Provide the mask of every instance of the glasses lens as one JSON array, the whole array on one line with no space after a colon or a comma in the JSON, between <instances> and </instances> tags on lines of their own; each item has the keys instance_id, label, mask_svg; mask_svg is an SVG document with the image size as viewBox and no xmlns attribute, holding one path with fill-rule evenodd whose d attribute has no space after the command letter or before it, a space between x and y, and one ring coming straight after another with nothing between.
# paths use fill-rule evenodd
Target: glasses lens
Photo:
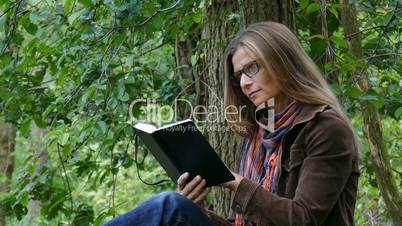
<instances>
[{"instance_id":1,"label":"glasses lens","mask_svg":"<svg viewBox=\"0 0 402 226\"><path fill-rule=\"evenodd\" d=\"M256 63L255 61L251 63L244 68L244 71L247 75L252 76L258 73L259 69L259 64L258 66L257 61Z\"/></svg>"}]
</instances>

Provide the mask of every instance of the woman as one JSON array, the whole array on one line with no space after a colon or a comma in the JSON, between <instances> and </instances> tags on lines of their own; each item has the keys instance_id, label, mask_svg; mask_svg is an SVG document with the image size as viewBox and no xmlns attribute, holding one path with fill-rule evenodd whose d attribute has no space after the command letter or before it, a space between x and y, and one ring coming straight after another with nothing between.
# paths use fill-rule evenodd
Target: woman
<instances>
[{"instance_id":1,"label":"woman","mask_svg":"<svg viewBox=\"0 0 402 226\"><path fill-rule=\"evenodd\" d=\"M297 39L287 27L274 22L261 22L250 25L233 39L227 48L225 58L225 106L246 106L247 111L237 115L227 115L239 134L244 137L236 156L236 164L239 170L234 180L221 185L234 192L231 208L235 214L234 221L224 219L205 209L203 204L209 189L205 187L205 181L198 176L187 182L189 176L186 172L178 180L178 193L170 192L161 193L147 201L134 210L113 220L110 224L126 225L259 225L354 225L353 217L356 199L358 176L358 151L356 139L349 121L341 109L337 100L313 62L304 51ZM274 118L270 117L271 110L275 111ZM273 109L267 108L273 104Z\"/></svg>"}]
</instances>

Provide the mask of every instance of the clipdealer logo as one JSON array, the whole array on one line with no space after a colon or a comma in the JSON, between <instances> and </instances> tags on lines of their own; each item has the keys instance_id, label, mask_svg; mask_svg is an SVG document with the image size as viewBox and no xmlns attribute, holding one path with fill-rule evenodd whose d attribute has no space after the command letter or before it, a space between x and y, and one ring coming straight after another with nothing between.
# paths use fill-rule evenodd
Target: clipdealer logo
<instances>
[{"instance_id":1,"label":"clipdealer logo","mask_svg":"<svg viewBox=\"0 0 402 226\"><path fill-rule=\"evenodd\" d=\"M240 123L247 110L247 105L236 106L232 105L224 106L223 101L210 86L203 81L200 82L208 89L208 93L212 98L216 98L213 105L194 105L190 100L179 98L185 90L195 83L192 83L184 88L175 98L172 104L164 104L162 100L159 99L145 98L136 99L131 102L129 108L129 117L131 123L142 122L153 123L158 127L163 125L169 123L185 119L179 113L183 107L188 109L188 118L192 119L198 126L210 125L226 121L230 124ZM274 107L275 103L274 98L271 98L265 102L263 107L267 108L267 124L265 125L258 124L266 129L270 131L274 131ZM143 113L138 115L139 119L134 116L133 109L140 109ZM239 117L235 117L240 121L230 119L229 115L236 115ZM258 117L255 113L254 117L255 121ZM219 128L222 129L230 129L228 128Z\"/></svg>"}]
</instances>

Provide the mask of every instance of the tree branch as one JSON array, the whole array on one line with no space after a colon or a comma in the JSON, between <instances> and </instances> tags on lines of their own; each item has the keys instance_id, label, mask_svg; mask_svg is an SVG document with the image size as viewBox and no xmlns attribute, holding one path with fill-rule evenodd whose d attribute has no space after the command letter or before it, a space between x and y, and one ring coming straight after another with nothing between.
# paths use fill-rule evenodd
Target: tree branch
<instances>
[{"instance_id":1,"label":"tree branch","mask_svg":"<svg viewBox=\"0 0 402 226\"><path fill-rule=\"evenodd\" d=\"M119 29L132 28L142 26L149 22L160 13L168 11L174 9L181 1L182 0L178 0L170 6L166 8L156 10L152 15L141 22L136 24L129 25L125 25L110 27L103 27L101 28L108 29Z\"/></svg>"},{"instance_id":2,"label":"tree branch","mask_svg":"<svg viewBox=\"0 0 402 226\"><path fill-rule=\"evenodd\" d=\"M349 40L350 39L356 35L357 35L361 33L363 33L367 31L379 28L383 28L386 26L382 25L377 25L379 26L376 26L364 29L354 33L347 35L346 38L347 39Z\"/></svg>"},{"instance_id":3,"label":"tree branch","mask_svg":"<svg viewBox=\"0 0 402 226\"><path fill-rule=\"evenodd\" d=\"M133 57L136 58L141 57L153 51L162 47L168 43L169 42L165 41L160 44L154 47L144 51Z\"/></svg>"},{"instance_id":4,"label":"tree branch","mask_svg":"<svg viewBox=\"0 0 402 226\"><path fill-rule=\"evenodd\" d=\"M358 80L362 75L363 77L363 73L367 68L371 62L371 60L375 58L380 56L391 55L400 55L398 54L392 54L394 53L387 54L383 54L375 55L375 52L378 50L381 40L384 36L389 27L392 22L396 17L396 12L398 11L399 5L399 1L397 1L394 8L393 13L391 17L385 26L382 26L382 28L383 32L378 36L378 40L376 46L373 50L371 54L372 55L365 58L362 58L359 60L363 60L367 59L367 61L361 68L359 73L356 73L356 75L350 78L353 82L353 78L354 79ZM360 32L356 32L354 33L358 33Z\"/></svg>"},{"instance_id":5,"label":"tree branch","mask_svg":"<svg viewBox=\"0 0 402 226\"><path fill-rule=\"evenodd\" d=\"M57 145L57 151L59 158L64 174L66 181L67 188L69 192L70 200L70 204L71 212L73 212L74 205L73 202L71 186L70 185L69 180L64 164L60 151L60 146L61 146L58 142ZM53 142L57 142L59 141L55 141Z\"/></svg>"},{"instance_id":6,"label":"tree branch","mask_svg":"<svg viewBox=\"0 0 402 226\"><path fill-rule=\"evenodd\" d=\"M11 28L8 35L6 37L6 43L3 49L0 54L0 56L4 54L4 53L7 49L11 41L10 35L11 37L13 33L14 33L17 26L17 17L18 11L21 5L22 1L23 0L19 0L16 4L16 8L15 6L14 11L13 17L9 24Z\"/></svg>"}]
</instances>

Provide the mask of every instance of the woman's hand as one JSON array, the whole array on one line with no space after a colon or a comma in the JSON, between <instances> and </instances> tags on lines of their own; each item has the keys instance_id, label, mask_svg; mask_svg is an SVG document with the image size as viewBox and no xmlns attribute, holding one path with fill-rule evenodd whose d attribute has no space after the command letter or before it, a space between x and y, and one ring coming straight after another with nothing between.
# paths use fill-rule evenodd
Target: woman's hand
<instances>
[{"instance_id":1,"label":"woman's hand","mask_svg":"<svg viewBox=\"0 0 402 226\"><path fill-rule=\"evenodd\" d=\"M202 177L198 175L188 182L189 176L190 176L188 172L186 172L179 177L177 181L178 187L178 192L184 196L191 200L196 204L205 212L206 212L205 201L205 199L210 190L210 188L206 187L206 181Z\"/></svg>"},{"instance_id":2,"label":"woman's hand","mask_svg":"<svg viewBox=\"0 0 402 226\"><path fill-rule=\"evenodd\" d=\"M233 191L236 191L238 186L239 186L240 183L243 178L244 177L236 173L231 172L235 178L234 180L227 182L222 184L222 186L229 189Z\"/></svg>"}]
</instances>

